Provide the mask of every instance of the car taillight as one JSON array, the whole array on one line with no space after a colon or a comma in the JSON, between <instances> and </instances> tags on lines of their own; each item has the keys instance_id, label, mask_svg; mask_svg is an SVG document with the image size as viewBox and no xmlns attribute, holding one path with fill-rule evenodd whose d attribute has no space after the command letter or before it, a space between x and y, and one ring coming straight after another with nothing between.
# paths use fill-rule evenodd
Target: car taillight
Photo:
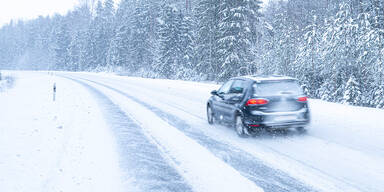
<instances>
[{"instance_id":1,"label":"car taillight","mask_svg":"<svg viewBox=\"0 0 384 192\"><path fill-rule=\"evenodd\" d=\"M300 102L307 102L308 98L306 97L299 97L297 100Z\"/></svg>"},{"instance_id":2,"label":"car taillight","mask_svg":"<svg viewBox=\"0 0 384 192\"><path fill-rule=\"evenodd\" d=\"M249 99L246 104L246 106L253 105L264 105L268 103L268 100L264 99Z\"/></svg>"}]
</instances>

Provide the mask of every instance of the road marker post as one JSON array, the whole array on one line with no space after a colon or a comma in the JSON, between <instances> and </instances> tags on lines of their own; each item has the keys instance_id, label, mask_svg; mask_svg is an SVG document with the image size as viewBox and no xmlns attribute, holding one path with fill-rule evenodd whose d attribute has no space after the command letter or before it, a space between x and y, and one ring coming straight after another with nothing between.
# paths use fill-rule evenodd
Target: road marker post
<instances>
[{"instance_id":1,"label":"road marker post","mask_svg":"<svg viewBox=\"0 0 384 192\"><path fill-rule=\"evenodd\" d=\"M56 95L56 83L54 83L53 86L53 100L55 103Z\"/></svg>"}]
</instances>

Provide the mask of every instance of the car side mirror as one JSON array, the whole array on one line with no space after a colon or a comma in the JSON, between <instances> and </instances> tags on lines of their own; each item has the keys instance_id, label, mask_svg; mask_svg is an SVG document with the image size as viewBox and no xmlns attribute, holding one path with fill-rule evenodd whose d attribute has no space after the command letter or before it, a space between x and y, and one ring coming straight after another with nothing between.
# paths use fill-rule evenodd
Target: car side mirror
<instances>
[{"instance_id":1,"label":"car side mirror","mask_svg":"<svg viewBox=\"0 0 384 192\"><path fill-rule=\"evenodd\" d=\"M217 97L218 93L217 90L213 90L212 92L211 90L211 95L216 95Z\"/></svg>"}]
</instances>

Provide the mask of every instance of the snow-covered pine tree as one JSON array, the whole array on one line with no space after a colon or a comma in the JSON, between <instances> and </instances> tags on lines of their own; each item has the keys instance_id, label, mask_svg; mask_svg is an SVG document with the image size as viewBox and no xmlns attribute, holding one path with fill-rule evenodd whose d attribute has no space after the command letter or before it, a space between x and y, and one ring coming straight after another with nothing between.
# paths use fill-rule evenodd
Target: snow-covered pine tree
<instances>
[{"instance_id":1,"label":"snow-covered pine tree","mask_svg":"<svg viewBox=\"0 0 384 192\"><path fill-rule=\"evenodd\" d=\"M162 77L167 78L174 78L176 73L179 69L180 65L179 64L180 59L179 57L181 52L180 49L180 25L179 27L180 21L180 17L178 17L178 11L175 7L166 5L163 9L163 13L161 19L162 24L160 26L159 33L160 37L159 42L160 40L159 47L159 59L155 69L158 74Z\"/></svg>"},{"instance_id":2,"label":"snow-covered pine tree","mask_svg":"<svg viewBox=\"0 0 384 192\"><path fill-rule=\"evenodd\" d=\"M360 85L357 81L355 77L352 75L349 79L345 87L342 103L353 105L360 105L362 102L362 94L360 90Z\"/></svg>"},{"instance_id":3,"label":"snow-covered pine tree","mask_svg":"<svg viewBox=\"0 0 384 192\"><path fill-rule=\"evenodd\" d=\"M68 16L71 24L71 35L72 39L69 48L69 68L66 70L72 70L76 71L80 70L84 70L84 65L86 62L86 58L84 57L86 52L85 47L86 49L86 36L90 21L91 21L91 13L87 4L83 3L80 7L75 8L75 10Z\"/></svg>"},{"instance_id":4,"label":"snow-covered pine tree","mask_svg":"<svg viewBox=\"0 0 384 192\"><path fill-rule=\"evenodd\" d=\"M361 105L366 106L372 106L372 100L374 100L374 96L373 92L380 83L377 83L378 81L377 77L380 78L378 74L377 70L379 70L377 65L381 57L377 54L379 49L379 45L378 41L379 37L375 29L371 24L369 17L369 13L365 12L361 12L356 18L356 22L359 28L357 35L358 40L357 42L356 51L358 55L356 62L356 67L362 70L357 70L358 73L355 73L355 77L360 80L361 85L362 99Z\"/></svg>"},{"instance_id":5,"label":"snow-covered pine tree","mask_svg":"<svg viewBox=\"0 0 384 192\"><path fill-rule=\"evenodd\" d=\"M150 71L154 61L154 56L155 48L154 43L155 33L157 26L157 17L159 8L157 2L153 2L148 0L144 0L136 6L133 14L131 20L132 29L131 38L131 47L130 51L132 55L132 60L129 69L130 72L137 72L140 68L144 71Z\"/></svg>"},{"instance_id":6,"label":"snow-covered pine tree","mask_svg":"<svg viewBox=\"0 0 384 192\"><path fill-rule=\"evenodd\" d=\"M380 0L370 0L368 8L369 19L373 29L369 33L365 33L364 38L369 47L366 51L371 54L373 66L371 68L372 73L371 74L372 79L374 79L374 83L371 89L374 90L373 94L372 103L371 107L384 108L384 94L383 90L384 86L383 84L384 80L384 3Z\"/></svg>"},{"instance_id":7,"label":"snow-covered pine tree","mask_svg":"<svg viewBox=\"0 0 384 192\"><path fill-rule=\"evenodd\" d=\"M248 0L241 0L233 1L229 0L225 0L220 2L219 11L220 19L218 27L219 38L218 41L218 60L220 64L220 72L217 78L222 81L234 76L244 75L248 73L247 68L252 62L254 57L251 51L252 35L250 27L251 27L250 23L248 19L250 12L249 14Z\"/></svg>"},{"instance_id":8,"label":"snow-covered pine tree","mask_svg":"<svg viewBox=\"0 0 384 192\"><path fill-rule=\"evenodd\" d=\"M108 51L107 60L107 70L112 71L117 70L130 71L130 64L132 64L131 59L131 52L130 48L131 40L131 20L132 14L134 7L132 0L122 0L119 5L116 13L113 26L114 32L114 36L112 37Z\"/></svg>"},{"instance_id":9,"label":"snow-covered pine tree","mask_svg":"<svg viewBox=\"0 0 384 192\"><path fill-rule=\"evenodd\" d=\"M219 71L219 64L217 58L217 52L218 46L217 42L218 36L217 29L218 31L218 24L219 18L218 14L220 1L218 0L203 0L199 1L195 10L195 17L197 22L196 31L196 69L198 74L204 78L210 80L215 80Z\"/></svg>"},{"instance_id":10,"label":"snow-covered pine tree","mask_svg":"<svg viewBox=\"0 0 384 192\"><path fill-rule=\"evenodd\" d=\"M179 20L180 39L179 45L180 49L179 58L180 56L179 71L179 75L176 75L179 77L183 79L187 79L196 78L197 75L194 67L195 65L195 59L194 61L195 55L194 33L193 29L195 25L192 18L188 16L184 16L180 11L179 15L180 19Z\"/></svg>"},{"instance_id":11,"label":"snow-covered pine tree","mask_svg":"<svg viewBox=\"0 0 384 192\"><path fill-rule=\"evenodd\" d=\"M16 41L14 38L13 39L11 34L13 33L13 35L19 35L16 33L14 33L15 28L13 27L12 26L12 21L11 24L5 25L0 29L0 49L3 51L0 51L0 66L2 69L9 68L11 63L15 58L15 52L20 50L19 49L15 47Z\"/></svg>"},{"instance_id":12,"label":"snow-covered pine tree","mask_svg":"<svg viewBox=\"0 0 384 192\"><path fill-rule=\"evenodd\" d=\"M85 47L84 52L81 59L84 63L84 64L82 67L83 70L91 70L96 68L97 66L96 56L95 56L97 52L96 51L96 46L97 46L95 38L96 30L95 20L93 18L90 23L89 27L85 32Z\"/></svg>"},{"instance_id":13,"label":"snow-covered pine tree","mask_svg":"<svg viewBox=\"0 0 384 192\"><path fill-rule=\"evenodd\" d=\"M125 71L129 70L129 66L127 66L130 62L129 63L130 57L129 47L130 39L130 30L128 26L122 25L123 26L119 26L119 27L115 33L115 35L111 41L108 53L108 57L107 62L108 60L107 69L110 71L118 70L119 71Z\"/></svg>"},{"instance_id":14,"label":"snow-covered pine tree","mask_svg":"<svg viewBox=\"0 0 384 192\"><path fill-rule=\"evenodd\" d=\"M72 38L71 42L68 49L69 57L69 61L68 65L67 70L74 71L78 71L79 69L79 65L81 50L80 45L81 47L81 43L80 41L81 37L81 33L79 32L77 32Z\"/></svg>"},{"instance_id":15,"label":"snow-covered pine tree","mask_svg":"<svg viewBox=\"0 0 384 192\"><path fill-rule=\"evenodd\" d=\"M348 4L342 4L339 11L334 19L331 19L329 23L326 26L325 32L323 35L321 55L323 62L326 67L321 73L327 78L324 80L336 84L331 86L335 89L330 91L336 94L334 96L336 102L340 102L344 92L343 87L347 82L352 74L358 74L362 69L357 67L356 63L358 56L357 46L358 38L358 26L353 18ZM332 85L326 82L322 85ZM332 88L330 87L325 89Z\"/></svg>"},{"instance_id":16,"label":"snow-covered pine tree","mask_svg":"<svg viewBox=\"0 0 384 192\"><path fill-rule=\"evenodd\" d=\"M295 41L295 33L297 26L290 19L289 21L291 10L288 10L288 6L286 1L280 1L278 2L271 2L271 6L268 10L266 17L269 19L268 23L270 24L271 32L270 38L269 42L272 49L268 54L267 60L265 61L263 65L272 65L265 68L269 68L268 73L287 75L292 75L291 65L294 60L293 56L298 46L294 43L300 41Z\"/></svg>"},{"instance_id":17,"label":"snow-covered pine tree","mask_svg":"<svg viewBox=\"0 0 384 192\"><path fill-rule=\"evenodd\" d=\"M336 82L334 82L334 79L327 79L321 86L318 91L318 95L320 96L320 99L331 102L337 102L338 100L337 95L340 95L343 90L342 87L338 87Z\"/></svg>"},{"instance_id":18,"label":"snow-covered pine tree","mask_svg":"<svg viewBox=\"0 0 384 192\"><path fill-rule=\"evenodd\" d=\"M260 24L262 16L261 9L263 3L259 0L247 0L247 15L246 13L247 20L249 24L249 29L251 34L252 42L253 43L258 44L261 38L261 26Z\"/></svg>"},{"instance_id":19,"label":"snow-covered pine tree","mask_svg":"<svg viewBox=\"0 0 384 192\"><path fill-rule=\"evenodd\" d=\"M318 89L319 89L323 82L323 78L319 72L323 66L322 61L320 57L320 51L319 49L321 41L321 36L322 32L317 22L317 17L315 16L313 21L310 25L305 28L306 33L305 34L301 45L298 51L299 52L295 60L294 65L294 73L296 77L297 77L310 88L308 91L309 96L315 98L319 97L318 93Z\"/></svg>"},{"instance_id":20,"label":"snow-covered pine tree","mask_svg":"<svg viewBox=\"0 0 384 192\"><path fill-rule=\"evenodd\" d=\"M113 37L113 31L114 1L112 0L106 0L104 4L100 1L99 0L97 6L96 11L96 15L94 19L95 29L94 37L95 41L94 53L95 53L94 57L96 66L94 67L100 68L97 70L103 70L103 67L105 67L107 62L106 63L107 54L109 47L110 42L112 37Z\"/></svg>"},{"instance_id":21,"label":"snow-covered pine tree","mask_svg":"<svg viewBox=\"0 0 384 192\"><path fill-rule=\"evenodd\" d=\"M265 23L262 19L263 16L260 10L261 10L262 1L258 0L247 0L247 10L246 19L249 23L250 37L251 42L250 49L251 56L252 58L250 63L247 67L246 73L249 74L256 74L261 71L260 68L262 67L261 65L262 59L260 58L263 58L261 49L264 49L264 43L262 34L263 32L263 26Z\"/></svg>"},{"instance_id":22,"label":"snow-covered pine tree","mask_svg":"<svg viewBox=\"0 0 384 192\"><path fill-rule=\"evenodd\" d=\"M68 52L71 41L71 38L69 32L69 27L65 19L60 17L58 25L55 30L55 49L54 47L55 53L55 69L60 70L64 70L68 67L69 61L69 52Z\"/></svg>"},{"instance_id":23,"label":"snow-covered pine tree","mask_svg":"<svg viewBox=\"0 0 384 192\"><path fill-rule=\"evenodd\" d=\"M383 85L384 83L382 83L382 84L378 86L373 89L373 97L372 101L371 106L378 108L384 108L384 85Z\"/></svg>"},{"instance_id":24,"label":"snow-covered pine tree","mask_svg":"<svg viewBox=\"0 0 384 192\"><path fill-rule=\"evenodd\" d=\"M256 53L256 58L259 63L259 68L258 73L263 74L273 74L276 70L278 64L277 59L275 52L276 47L279 46L276 42L276 30L274 27L272 22L274 21L276 12L280 12L280 6L275 2L270 2L265 8L263 15L261 19L261 37L259 41L260 42L259 46L254 47Z\"/></svg>"}]
</instances>

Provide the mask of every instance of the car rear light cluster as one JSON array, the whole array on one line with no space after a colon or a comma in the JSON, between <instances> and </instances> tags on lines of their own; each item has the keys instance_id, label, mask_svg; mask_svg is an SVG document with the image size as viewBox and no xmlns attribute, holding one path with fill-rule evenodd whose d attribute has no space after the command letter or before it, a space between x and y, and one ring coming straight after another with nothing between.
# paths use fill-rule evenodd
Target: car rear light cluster
<instances>
[{"instance_id":1,"label":"car rear light cluster","mask_svg":"<svg viewBox=\"0 0 384 192\"><path fill-rule=\"evenodd\" d=\"M249 99L246 104L246 106L255 105L264 105L268 103L268 100L264 99Z\"/></svg>"},{"instance_id":2,"label":"car rear light cluster","mask_svg":"<svg viewBox=\"0 0 384 192\"><path fill-rule=\"evenodd\" d=\"M299 97L297 100L300 102L307 102L308 98L306 97Z\"/></svg>"}]
</instances>

